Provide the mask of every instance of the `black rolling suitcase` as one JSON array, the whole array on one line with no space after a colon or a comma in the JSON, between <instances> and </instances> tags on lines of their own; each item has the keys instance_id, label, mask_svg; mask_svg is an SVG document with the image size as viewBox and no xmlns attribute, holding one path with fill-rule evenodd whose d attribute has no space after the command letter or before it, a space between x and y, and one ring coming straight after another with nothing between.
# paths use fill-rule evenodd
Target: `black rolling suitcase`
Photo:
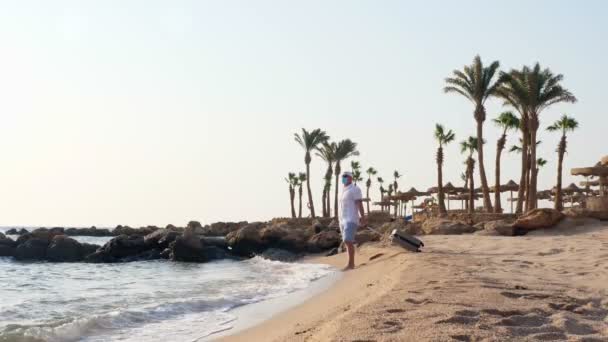
<instances>
[{"instance_id":1,"label":"black rolling suitcase","mask_svg":"<svg viewBox=\"0 0 608 342\"><path fill-rule=\"evenodd\" d=\"M424 246L424 243L416 237L403 233L398 233L396 229L392 231L391 236L393 243L397 244L402 247L410 251L415 252L421 252L420 248Z\"/></svg>"}]
</instances>

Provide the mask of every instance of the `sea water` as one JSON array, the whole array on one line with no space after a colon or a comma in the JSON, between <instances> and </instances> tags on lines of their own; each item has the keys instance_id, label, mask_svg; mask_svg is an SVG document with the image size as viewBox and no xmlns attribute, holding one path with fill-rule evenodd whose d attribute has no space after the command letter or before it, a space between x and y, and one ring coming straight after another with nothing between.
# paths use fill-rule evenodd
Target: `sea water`
<instances>
[{"instance_id":1,"label":"sea water","mask_svg":"<svg viewBox=\"0 0 608 342\"><path fill-rule=\"evenodd\" d=\"M0 257L0 341L168 341L200 341L212 338L213 334L230 328L247 317L239 317L237 308L282 297L307 288L321 279L336 273L335 269L325 265L270 261L257 257L243 261L224 260L207 263L181 263L162 260L109 264L31 262L17 262L10 258ZM109 237L75 237L78 241L100 244L106 243Z\"/></svg>"}]
</instances>

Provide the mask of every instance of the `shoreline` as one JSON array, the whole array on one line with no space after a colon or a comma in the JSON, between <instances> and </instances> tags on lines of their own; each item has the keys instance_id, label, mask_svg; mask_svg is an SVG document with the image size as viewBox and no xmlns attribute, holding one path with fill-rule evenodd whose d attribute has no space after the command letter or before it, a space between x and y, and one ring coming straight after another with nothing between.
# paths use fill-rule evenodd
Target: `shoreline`
<instances>
[{"instance_id":1,"label":"shoreline","mask_svg":"<svg viewBox=\"0 0 608 342\"><path fill-rule=\"evenodd\" d=\"M300 304L245 330L231 332L219 341L318 341L341 340L428 341L446 340L467 341L481 340L496 341L529 341L546 339L580 341L599 341L608 339L608 291L605 286L608 281L608 226L605 222L590 225L551 230L542 230L524 237L505 237L470 235L449 236L439 235L422 237L427 246L423 253L410 253L394 246L383 246L379 243L363 245L357 252L357 269L347 272L329 288ZM314 262L340 266L345 262L345 254L328 257L314 258Z\"/></svg>"},{"instance_id":2,"label":"shoreline","mask_svg":"<svg viewBox=\"0 0 608 342\"><path fill-rule=\"evenodd\" d=\"M203 337L195 341L211 341L220 340L247 331L256 327L273 318L301 305L319 295L331 289L336 283L340 281L343 275L340 271L336 270L337 271L312 282L308 288L295 291L284 296L265 300L260 302L241 306L228 311L235 316L235 319L225 323L228 325L232 325ZM313 264L318 262L309 262Z\"/></svg>"},{"instance_id":3,"label":"shoreline","mask_svg":"<svg viewBox=\"0 0 608 342\"><path fill-rule=\"evenodd\" d=\"M290 335L302 335L311 330L310 326L329 318L342 307L345 311L350 309L348 302L356 298L362 303L373 298L376 291L360 291L365 288L371 288L381 283L384 290L388 289L396 278L391 277L395 273L388 269L383 262L390 258L395 258L402 260L406 252L395 247L381 247L377 244L367 244L357 250L356 261L359 265L353 270L345 272L340 272L342 276L329 287L296 305L274 315L256 325L243 330L229 332L224 336L218 336L218 340L226 342L265 341L283 340L290 339ZM347 261L344 252L330 257L312 257L302 262L325 264L341 269ZM387 248L392 251L387 255ZM389 264L393 266L393 261Z\"/></svg>"}]
</instances>

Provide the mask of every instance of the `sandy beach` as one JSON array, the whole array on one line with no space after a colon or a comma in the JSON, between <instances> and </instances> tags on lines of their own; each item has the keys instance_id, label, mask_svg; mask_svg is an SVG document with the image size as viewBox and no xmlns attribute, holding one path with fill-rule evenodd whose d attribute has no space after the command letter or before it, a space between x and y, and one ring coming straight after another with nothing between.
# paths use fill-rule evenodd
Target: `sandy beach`
<instances>
[{"instance_id":1,"label":"sandy beach","mask_svg":"<svg viewBox=\"0 0 608 342\"><path fill-rule=\"evenodd\" d=\"M255 327L224 338L223 341L532 341L545 340L568 341L606 341L608 337L608 224L586 221L584 225L568 222L549 230L539 230L522 237L504 237L471 235L422 237L427 246L422 253L411 253L394 246L378 243L365 245L358 249L358 268L348 272L331 288L300 305L276 316ZM340 267L346 262L343 254L311 260Z\"/></svg>"}]
</instances>

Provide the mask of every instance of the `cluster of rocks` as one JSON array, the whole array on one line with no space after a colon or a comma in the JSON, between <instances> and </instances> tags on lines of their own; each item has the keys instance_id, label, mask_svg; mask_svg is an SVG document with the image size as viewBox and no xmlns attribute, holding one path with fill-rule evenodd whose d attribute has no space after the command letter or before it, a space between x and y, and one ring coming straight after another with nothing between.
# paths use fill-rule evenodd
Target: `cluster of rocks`
<instances>
[{"instance_id":1,"label":"cluster of rocks","mask_svg":"<svg viewBox=\"0 0 608 342\"><path fill-rule=\"evenodd\" d=\"M170 225L165 228L151 226L135 229L125 226L118 226L114 230L87 228L84 235L103 236L109 232L115 237L102 246L79 242L68 236L83 232L60 228L40 228L30 232L25 231L7 232L20 235L16 241L0 233L0 256L9 256L19 260L43 260L59 262L119 262L162 259L190 262L206 262L212 260L230 258L238 259L261 255L268 258L290 261L306 253L335 253L342 242L337 222L328 218L316 219L291 219L284 218L263 222L221 222L204 226L193 220L183 229ZM564 213L551 209L535 209L517 218L506 215L499 219L474 223L474 219L430 218L422 222L406 223L401 220L393 220L386 213L370 215L369 224L376 230L359 229L355 238L358 245L383 239L394 229L411 235L456 234L468 234L513 236L526 234L531 231L554 227L564 219L575 220L590 217L583 211L571 210Z\"/></svg>"}]
</instances>

